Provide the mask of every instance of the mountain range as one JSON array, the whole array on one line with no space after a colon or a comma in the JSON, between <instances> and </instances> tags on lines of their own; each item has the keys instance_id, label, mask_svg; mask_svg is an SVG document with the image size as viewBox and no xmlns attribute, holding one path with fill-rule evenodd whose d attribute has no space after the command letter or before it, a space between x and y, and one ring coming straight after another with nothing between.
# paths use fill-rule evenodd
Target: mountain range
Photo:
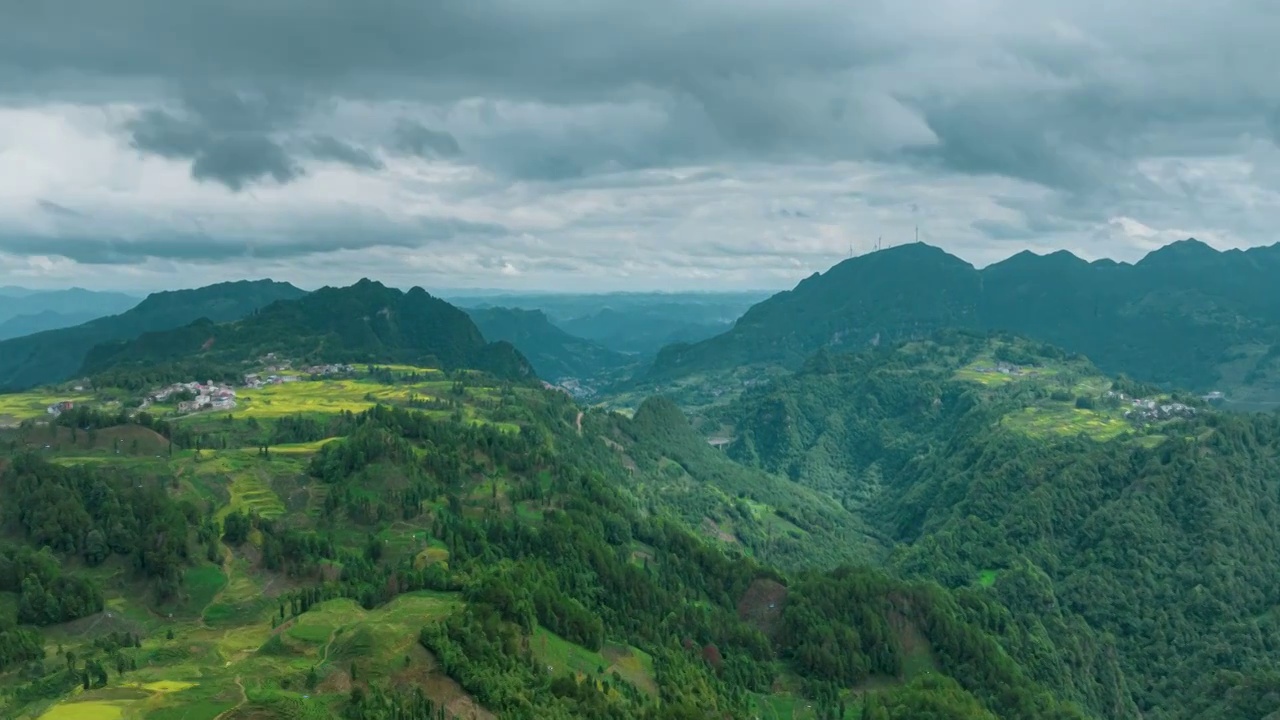
<instances>
[{"instance_id":1,"label":"mountain range","mask_svg":"<svg viewBox=\"0 0 1280 720\"><path fill-rule=\"evenodd\" d=\"M1042 255L1024 252L982 270L938 248L918 242L852 258L750 308L729 331L703 341L669 346L659 354L648 374L654 381L748 365L775 365L796 369L818 348L857 349L919 337L943 327L1012 331L1087 355L1103 369L1171 387L1225 391L1236 399L1280 400L1280 245L1220 252L1192 238L1163 247L1133 265L1106 260L1087 262L1065 251Z\"/></svg>"},{"instance_id":2,"label":"mountain range","mask_svg":"<svg viewBox=\"0 0 1280 720\"><path fill-rule=\"evenodd\" d=\"M17 390L70 379L80 369L89 350L100 343L130 339L151 331L173 328L204 317L216 323L235 320L277 300L301 297L305 292L287 283L262 280L221 283L197 289L154 293L130 309L119 314L95 319L77 326L41 332L0 342L0 390Z\"/></svg>"},{"instance_id":3,"label":"mountain range","mask_svg":"<svg viewBox=\"0 0 1280 720\"><path fill-rule=\"evenodd\" d=\"M744 362L770 366L772 378L714 398L692 418L671 398L646 397L631 415L585 406L532 380L535 370L585 372L629 359L557 328L545 313L503 308L461 310L417 287L403 292L370 280L306 293L287 284L245 283L151 297L124 314L62 331L37 349L53 358L61 336L76 365L49 374L95 378L89 389L0 394L0 716L85 716L336 717L367 720L487 717L641 720L750 717L816 720L1256 720L1280 713L1280 491L1280 414L1223 413L1178 380L1234 363L1210 351L1176 353L1178 339L1243 353L1254 371L1269 352L1276 249L1223 254L1193 242L1175 244L1133 265L1024 254L981 271L931 246L910 245L850 260L754 307L723 336L666 350L653 373L691 376ZM279 361L355 364L350 373L235 388L234 406L195 410L155 391L173 381L269 373ZM45 410L55 392L75 406Z\"/></svg>"},{"instance_id":4,"label":"mountain range","mask_svg":"<svg viewBox=\"0 0 1280 720\"><path fill-rule=\"evenodd\" d=\"M528 358L538 376L549 381L557 381L568 378L594 378L616 372L633 364L631 358L590 341L571 335L553 324L542 310L529 310L493 307L489 308L474 308L466 310L487 340L509 342Z\"/></svg>"},{"instance_id":5,"label":"mountain range","mask_svg":"<svg viewBox=\"0 0 1280 720\"><path fill-rule=\"evenodd\" d=\"M98 318L126 311L138 303L140 298L121 293L90 291L79 288L45 291L6 286L0 288L0 341L41 331L73 326Z\"/></svg>"},{"instance_id":6,"label":"mountain range","mask_svg":"<svg viewBox=\"0 0 1280 720\"><path fill-rule=\"evenodd\" d=\"M547 293L527 295L501 294L449 296L451 302L467 309L513 308L542 311L551 323L573 336L587 340L615 352L649 358L664 346L676 342L691 342L708 338L729 328L734 320L753 304L768 297L769 292L750 292L698 293L616 293L589 295Z\"/></svg>"},{"instance_id":7,"label":"mountain range","mask_svg":"<svg viewBox=\"0 0 1280 720\"><path fill-rule=\"evenodd\" d=\"M278 300L255 310L238 321L219 323L205 317L179 328L150 332L133 339L98 344L87 353L80 371L84 375L169 365L231 366L272 353L297 360L334 363L379 362L411 363L445 369L477 369L508 378L532 377L533 371L527 360L509 342L488 343L467 313L417 287L404 292L367 279L345 288L325 287L295 299Z\"/></svg>"}]
</instances>

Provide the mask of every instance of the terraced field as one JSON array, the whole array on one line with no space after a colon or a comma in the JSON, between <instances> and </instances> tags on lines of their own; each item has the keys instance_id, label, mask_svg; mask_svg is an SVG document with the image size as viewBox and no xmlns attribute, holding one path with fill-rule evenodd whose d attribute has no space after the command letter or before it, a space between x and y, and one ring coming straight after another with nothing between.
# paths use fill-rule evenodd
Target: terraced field
<instances>
[{"instance_id":1,"label":"terraced field","mask_svg":"<svg viewBox=\"0 0 1280 720\"><path fill-rule=\"evenodd\" d=\"M1067 403L1048 403L1026 408L1005 416L1002 423L1008 428L1038 438L1054 436L1073 436L1082 434L1100 441L1112 440L1133 430L1133 426L1117 414L1077 408Z\"/></svg>"},{"instance_id":2,"label":"terraced field","mask_svg":"<svg viewBox=\"0 0 1280 720\"><path fill-rule=\"evenodd\" d=\"M270 487L265 471L256 469L242 470L223 470L219 473L217 469L201 467L202 472L218 473L224 480L229 479L228 489L230 496L230 502L219 510L218 518L222 519L228 514L236 510L268 518L278 517L284 514L285 507L283 502Z\"/></svg>"}]
</instances>

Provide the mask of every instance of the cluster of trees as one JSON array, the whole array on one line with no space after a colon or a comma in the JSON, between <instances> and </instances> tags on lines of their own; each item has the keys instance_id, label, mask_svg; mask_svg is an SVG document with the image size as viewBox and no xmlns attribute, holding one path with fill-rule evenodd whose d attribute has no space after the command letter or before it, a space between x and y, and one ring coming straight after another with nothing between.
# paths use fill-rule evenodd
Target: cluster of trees
<instances>
[{"instance_id":1,"label":"cluster of trees","mask_svg":"<svg viewBox=\"0 0 1280 720\"><path fill-rule=\"evenodd\" d=\"M358 686L351 690L350 699L344 715L349 720L449 720L452 716L446 712L446 708L425 696L420 688L414 688L412 692L404 693L384 690L375 686L367 690Z\"/></svg>"},{"instance_id":2,"label":"cluster of trees","mask_svg":"<svg viewBox=\"0 0 1280 720\"><path fill-rule=\"evenodd\" d=\"M19 623L41 626L77 619L100 611L104 605L101 589L93 582L76 575L65 574L57 557L46 548L37 552L26 546L0 547L0 591L18 593L18 609L16 618Z\"/></svg>"},{"instance_id":3,"label":"cluster of trees","mask_svg":"<svg viewBox=\"0 0 1280 720\"><path fill-rule=\"evenodd\" d=\"M436 655L444 669L483 704L507 717L524 720L552 717L627 720L643 716L636 713L640 698L629 685L630 695L610 697L610 679L578 681L570 668L550 669L535 659L525 639L526 629L508 620L492 606L480 603L421 630L419 641Z\"/></svg>"},{"instance_id":4,"label":"cluster of trees","mask_svg":"<svg viewBox=\"0 0 1280 720\"><path fill-rule=\"evenodd\" d=\"M113 554L128 556L142 576L150 580L158 598L169 598L178 594L184 570L191 559L188 533L200 524L200 511L188 502L174 502L156 481L112 469L87 466L61 467L31 455L19 455L0 472L0 485L5 486L6 498L0 513L8 526L17 530L32 546L49 548L62 556L76 556L92 567L101 563ZM66 613L65 605L55 611L45 602L39 612L50 617ZM73 581L63 581L59 591L71 591L80 586ZM88 591L75 591L73 596L84 598ZM71 608L84 607L78 600Z\"/></svg>"},{"instance_id":5,"label":"cluster of trees","mask_svg":"<svg viewBox=\"0 0 1280 720\"><path fill-rule=\"evenodd\" d=\"M0 617L0 672L7 670L11 667L44 657L44 650L42 637L38 632L31 629L14 627L11 620L7 626L4 617Z\"/></svg>"}]
</instances>

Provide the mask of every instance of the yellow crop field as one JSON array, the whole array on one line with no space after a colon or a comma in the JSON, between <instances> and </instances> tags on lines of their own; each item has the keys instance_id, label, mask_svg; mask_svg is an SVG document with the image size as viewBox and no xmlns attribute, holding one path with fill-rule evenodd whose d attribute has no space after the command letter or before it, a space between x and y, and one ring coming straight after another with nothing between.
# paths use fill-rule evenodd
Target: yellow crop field
<instances>
[{"instance_id":1,"label":"yellow crop field","mask_svg":"<svg viewBox=\"0 0 1280 720\"><path fill-rule=\"evenodd\" d=\"M340 438L326 438L320 440L303 443L294 443L274 445L270 446L270 451L272 454L299 455L308 455L316 453L325 445Z\"/></svg>"},{"instance_id":2,"label":"yellow crop field","mask_svg":"<svg viewBox=\"0 0 1280 720\"><path fill-rule=\"evenodd\" d=\"M16 422L31 419L47 417L46 407L61 401L71 401L77 403L90 402L94 400L93 396L85 393L71 393L59 394L43 389L20 393L0 394L0 423L7 421Z\"/></svg>"},{"instance_id":3,"label":"yellow crop field","mask_svg":"<svg viewBox=\"0 0 1280 720\"><path fill-rule=\"evenodd\" d=\"M63 703L55 706L41 716L39 720L116 720L123 717L125 701L86 701L85 702Z\"/></svg>"},{"instance_id":4,"label":"yellow crop field","mask_svg":"<svg viewBox=\"0 0 1280 720\"><path fill-rule=\"evenodd\" d=\"M332 414L346 411L361 412L377 402L389 403L393 401L402 401L408 399L409 389L403 386L389 386L355 380L324 380L287 383L240 391L234 414L240 417L276 418L304 413L319 413Z\"/></svg>"},{"instance_id":5,"label":"yellow crop field","mask_svg":"<svg viewBox=\"0 0 1280 720\"><path fill-rule=\"evenodd\" d=\"M162 701L162 696L196 687L196 683L171 680L162 680L148 683L125 683L116 687L82 693L54 706L40 716L38 720L119 720L123 718L139 717Z\"/></svg>"}]
</instances>

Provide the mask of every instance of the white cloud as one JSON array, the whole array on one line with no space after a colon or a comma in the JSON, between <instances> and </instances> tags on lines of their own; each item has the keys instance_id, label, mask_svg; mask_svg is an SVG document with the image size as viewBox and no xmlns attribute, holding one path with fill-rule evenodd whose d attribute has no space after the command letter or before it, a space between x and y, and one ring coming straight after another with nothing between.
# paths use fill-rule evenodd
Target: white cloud
<instances>
[{"instance_id":1,"label":"white cloud","mask_svg":"<svg viewBox=\"0 0 1280 720\"><path fill-rule=\"evenodd\" d=\"M371 276L400 285L615 288L782 287L876 243L922 238L982 266L1027 247L1133 260L1157 244L1193 235L1224 249L1272 242L1280 217L1280 87L1273 78L1280 13L1270 2L1233 0L1217 5L1170 0L1131 3L929 0L923 3L772 2L514 3L317 8L298 0L171 5L137 0L49 0L61 11L18 13L0 32L0 129L0 271L31 285L77 283L144 289L268 275L310 286ZM297 31L317 40L322 55L282 48L280 38Z\"/></svg>"}]
</instances>

